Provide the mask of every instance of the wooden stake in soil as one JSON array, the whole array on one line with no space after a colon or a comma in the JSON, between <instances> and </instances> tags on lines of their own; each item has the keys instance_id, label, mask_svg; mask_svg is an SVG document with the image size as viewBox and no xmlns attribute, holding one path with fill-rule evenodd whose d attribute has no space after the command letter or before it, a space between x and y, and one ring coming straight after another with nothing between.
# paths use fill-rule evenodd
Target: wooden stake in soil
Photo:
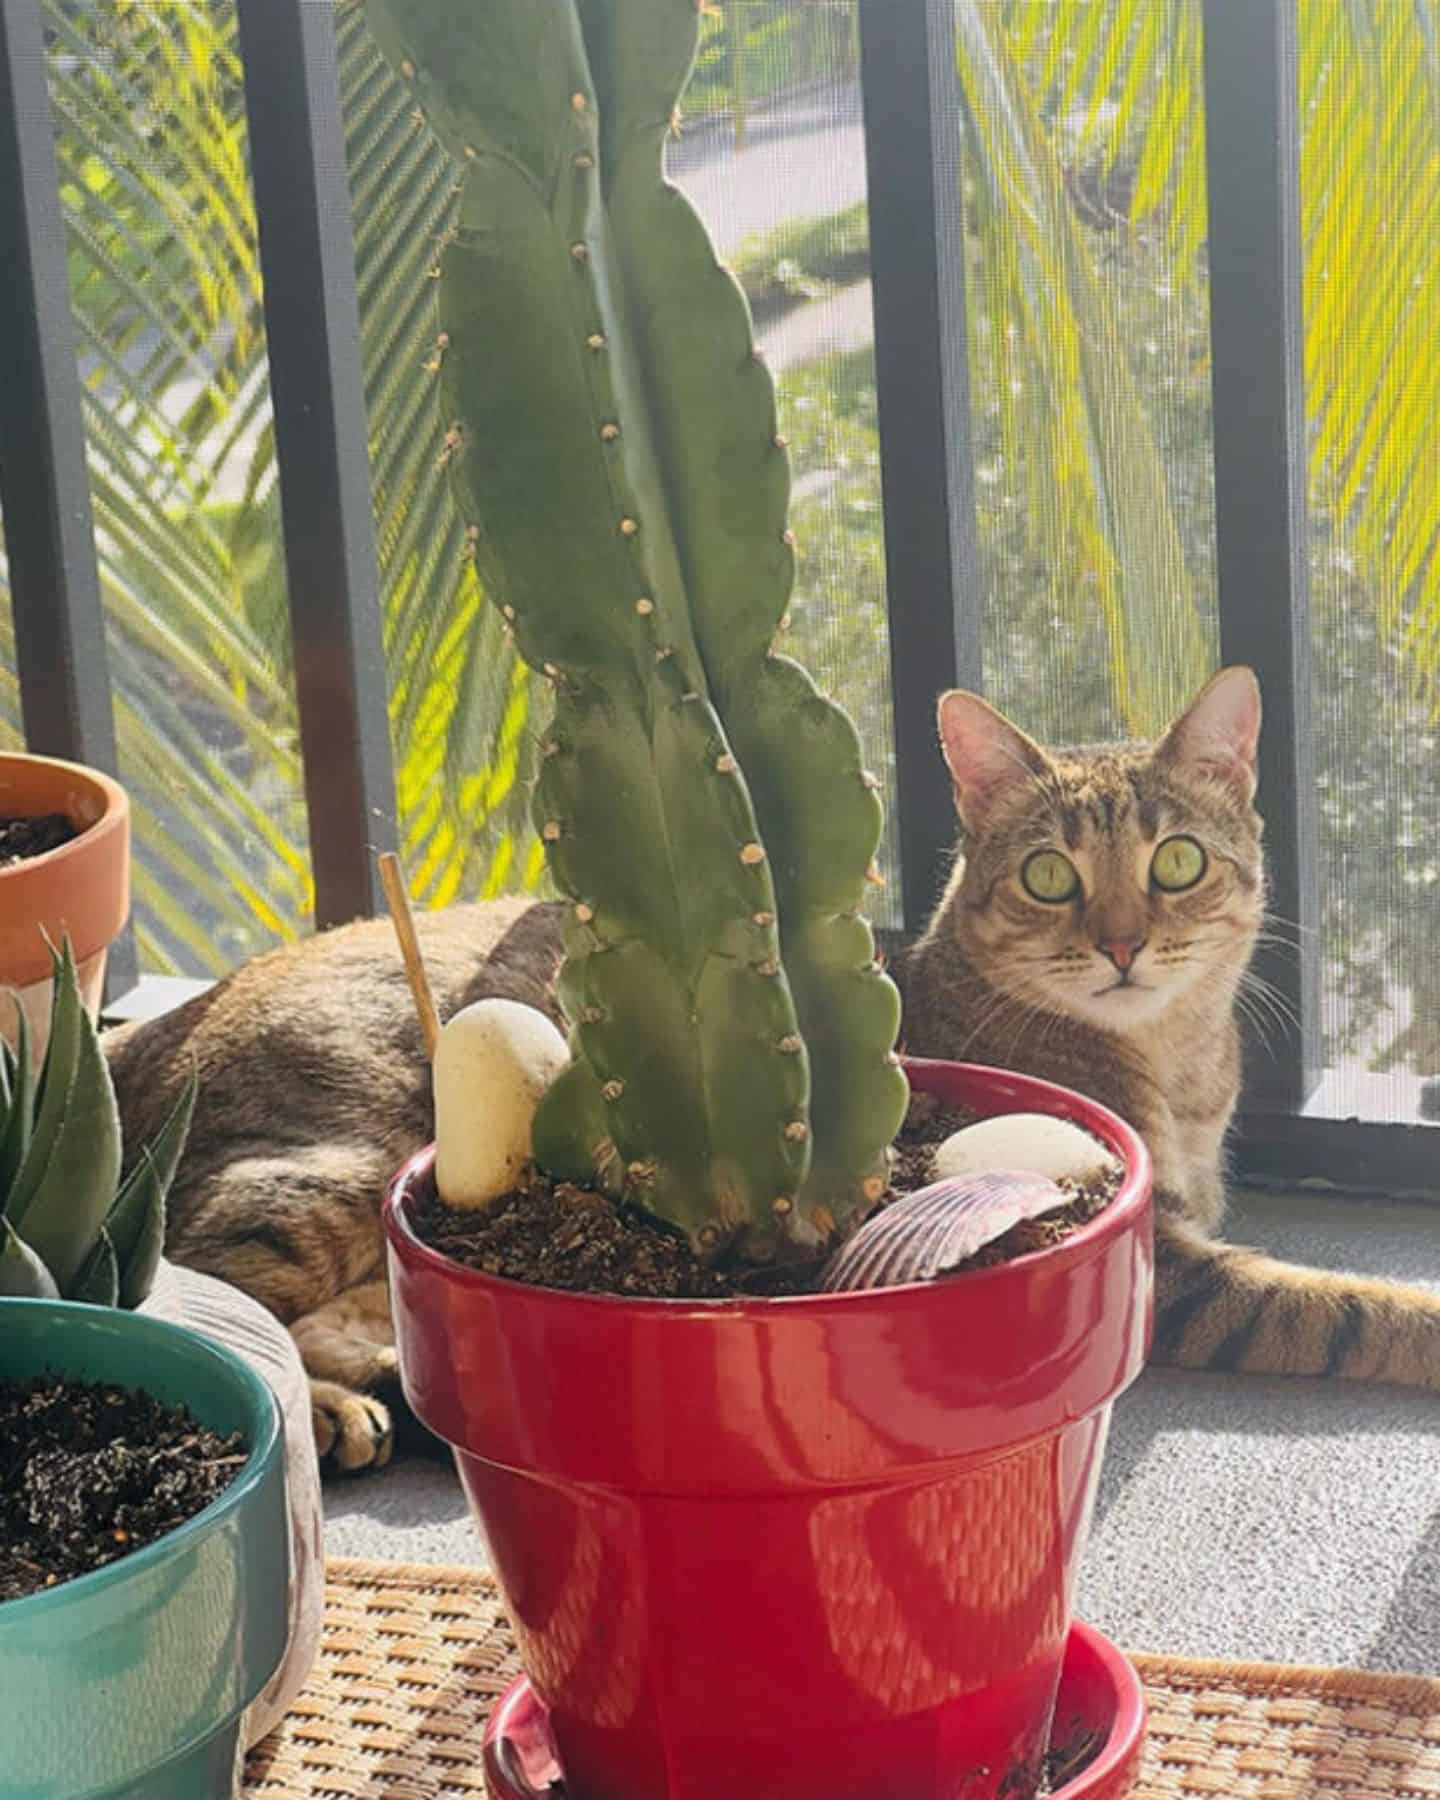
<instances>
[{"instance_id":1,"label":"wooden stake in soil","mask_svg":"<svg viewBox=\"0 0 1440 1800\"><path fill-rule=\"evenodd\" d=\"M426 1057L433 1061L440 1029L437 1009L424 967L399 857L391 851L379 855L378 866L420 1025Z\"/></svg>"}]
</instances>

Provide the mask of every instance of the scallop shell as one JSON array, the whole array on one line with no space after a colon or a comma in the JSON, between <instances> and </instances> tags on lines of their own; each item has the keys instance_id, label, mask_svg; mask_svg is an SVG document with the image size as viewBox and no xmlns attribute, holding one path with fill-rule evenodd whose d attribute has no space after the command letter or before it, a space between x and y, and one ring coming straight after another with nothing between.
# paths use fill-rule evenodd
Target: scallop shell
<instances>
[{"instance_id":1,"label":"scallop shell","mask_svg":"<svg viewBox=\"0 0 1440 1800\"><path fill-rule=\"evenodd\" d=\"M1034 1218L1068 1204L1072 1196L1050 1179L1023 1170L997 1170L939 1181L900 1198L866 1222L833 1256L825 1274L822 1291L832 1292L883 1287L934 1279L953 1270L1020 1221Z\"/></svg>"}]
</instances>

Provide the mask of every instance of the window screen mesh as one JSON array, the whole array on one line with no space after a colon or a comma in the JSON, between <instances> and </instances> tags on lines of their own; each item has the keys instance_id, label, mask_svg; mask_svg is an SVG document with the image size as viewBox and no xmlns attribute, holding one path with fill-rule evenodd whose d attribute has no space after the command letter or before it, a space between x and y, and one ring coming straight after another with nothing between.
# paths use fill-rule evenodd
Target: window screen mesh
<instances>
[{"instance_id":1,"label":"window screen mesh","mask_svg":"<svg viewBox=\"0 0 1440 1800\"><path fill-rule=\"evenodd\" d=\"M1440 71L1424 8L1343 8L1313 1L1301 9L1300 82L1307 378L1311 427L1312 587L1316 649L1314 700L1320 811L1326 1039L1331 1069L1315 1105L1339 1116L1409 1119L1440 1107L1440 823L1440 202Z\"/></svg>"},{"instance_id":2,"label":"window screen mesh","mask_svg":"<svg viewBox=\"0 0 1440 1800\"><path fill-rule=\"evenodd\" d=\"M1158 732L1212 669L1217 652L1202 131L1198 108L1198 8L1179 9L1180 30L1152 44L1146 18L1164 10L1108 5L1061 9L976 0L957 11L958 105L963 105L963 157L973 418L983 585L986 681L988 696L1044 742L1081 742Z\"/></svg>"}]
</instances>

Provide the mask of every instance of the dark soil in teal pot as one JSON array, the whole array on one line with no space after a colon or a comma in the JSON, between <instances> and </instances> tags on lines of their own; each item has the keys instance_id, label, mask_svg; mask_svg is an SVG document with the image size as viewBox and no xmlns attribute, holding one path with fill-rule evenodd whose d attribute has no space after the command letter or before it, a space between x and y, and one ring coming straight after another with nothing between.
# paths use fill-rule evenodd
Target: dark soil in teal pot
<instances>
[{"instance_id":1,"label":"dark soil in teal pot","mask_svg":"<svg viewBox=\"0 0 1440 1800\"><path fill-rule=\"evenodd\" d=\"M199 1423L186 1407L168 1406L140 1390L106 1383L43 1378L0 1384L0 1603L51 1589L60 1582L110 1566L176 1530L219 1498L248 1461L248 1444L239 1432L224 1437Z\"/></svg>"},{"instance_id":2,"label":"dark soil in teal pot","mask_svg":"<svg viewBox=\"0 0 1440 1800\"><path fill-rule=\"evenodd\" d=\"M115 1562L31 1596L0 1603L0 1796L5 1800L226 1800L237 1791L243 1713L281 1662L287 1635L288 1540L282 1432L278 1408L267 1385L237 1357L189 1331L134 1313L61 1302L0 1299L0 1383L46 1377L140 1390L166 1405L185 1407L201 1425L225 1440L237 1433L248 1454L219 1496L176 1529Z\"/></svg>"}]
</instances>

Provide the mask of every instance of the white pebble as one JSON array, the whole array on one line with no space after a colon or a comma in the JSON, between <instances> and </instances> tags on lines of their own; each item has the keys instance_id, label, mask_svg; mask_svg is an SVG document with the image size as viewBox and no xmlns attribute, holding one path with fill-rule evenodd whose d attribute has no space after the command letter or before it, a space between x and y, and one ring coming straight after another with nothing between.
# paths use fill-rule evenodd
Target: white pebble
<instances>
[{"instance_id":1,"label":"white pebble","mask_svg":"<svg viewBox=\"0 0 1440 1800\"><path fill-rule=\"evenodd\" d=\"M939 1180L1002 1169L1030 1171L1054 1181L1069 1177L1081 1181L1115 1171L1119 1165L1110 1152L1086 1131L1071 1122L1046 1114L1016 1113L988 1118L954 1133L940 1144L935 1155L934 1179Z\"/></svg>"},{"instance_id":2,"label":"white pebble","mask_svg":"<svg viewBox=\"0 0 1440 1800\"><path fill-rule=\"evenodd\" d=\"M437 1153L436 1176L441 1199L453 1207L479 1209L514 1189L531 1160L533 1119L541 1097L570 1059L564 1038L546 1016L529 1005L492 997L475 1002L451 1017L439 1035L433 1066Z\"/></svg>"}]
</instances>

